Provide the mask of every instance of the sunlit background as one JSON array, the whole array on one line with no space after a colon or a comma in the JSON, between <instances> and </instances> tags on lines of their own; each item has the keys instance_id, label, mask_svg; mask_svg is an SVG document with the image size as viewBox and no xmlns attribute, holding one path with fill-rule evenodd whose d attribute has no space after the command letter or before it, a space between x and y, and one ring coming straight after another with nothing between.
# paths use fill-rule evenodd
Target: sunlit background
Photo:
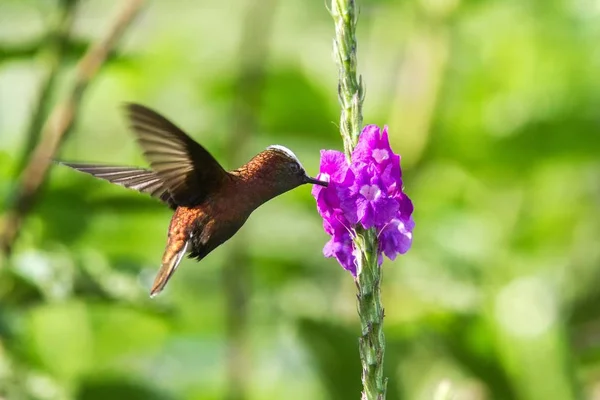
<instances>
[{"instance_id":1,"label":"sunlit background","mask_svg":"<svg viewBox=\"0 0 600 400\"><path fill-rule=\"evenodd\" d=\"M402 154L405 190L414 201L416 227L411 252L383 265L388 399L512 399L541 400L600 399L600 2L593 0L361 0L358 45L359 68L366 85L364 123L388 124L393 148ZM163 253L171 211L151 198L54 165L20 231L11 256L0 265L0 399L291 399L359 399L360 383L357 341L359 330L353 278L333 261L321 256L326 237L307 185L274 199L256 211L236 237L199 263L185 259L164 293L152 300L146 295ZM272 143L293 148L310 174L317 175L320 149L342 149L338 132L337 71L332 55L333 23L322 0L174 0L148 1L84 94L76 122L56 157L68 160L146 166L122 113L123 102L138 102L159 110L206 147L226 168L235 168ZM128 0L80 0L66 16L67 0L0 0L0 219L14 203L18 179L38 140L31 121L40 103L45 117L72 89L75 65L89 45L102 37ZM38 102L50 75L54 77L46 100ZM53 34L63 29L69 36L58 40Z\"/></svg>"}]
</instances>

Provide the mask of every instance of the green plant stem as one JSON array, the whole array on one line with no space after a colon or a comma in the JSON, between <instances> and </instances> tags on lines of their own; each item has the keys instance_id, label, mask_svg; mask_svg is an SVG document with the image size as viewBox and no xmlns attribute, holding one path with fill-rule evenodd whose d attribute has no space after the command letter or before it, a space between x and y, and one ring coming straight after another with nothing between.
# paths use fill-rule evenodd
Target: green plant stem
<instances>
[{"instance_id":1,"label":"green plant stem","mask_svg":"<svg viewBox=\"0 0 600 400\"><path fill-rule=\"evenodd\" d=\"M335 22L334 57L338 65L339 73L338 95L341 106L340 131L344 144L345 154L349 157L358 140L362 126L362 105L364 94L361 76L357 76L356 39L356 30L357 16L355 0L332 0L330 11Z\"/></svg>"},{"instance_id":2,"label":"green plant stem","mask_svg":"<svg viewBox=\"0 0 600 400\"><path fill-rule=\"evenodd\" d=\"M361 335L359 339L359 349L362 367L362 380L363 386L362 399L375 400L384 400L386 393L387 379L383 375L385 344L383 329L384 310L381 300L381 292L380 287L382 276L382 270L378 264L378 245L376 233L372 230L363 230L357 229L357 236L353 243L358 252L357 257L358 264L356 280L358 309L361 325Z\"/></svg>"},{"instance_id":3,"label":"green plant stem","mask_svg":"<svg viewBox=\"0 0 600 400\"><path fill-rule=\"evenodd\" d=\"M380 287L382 275L378 262L378 240L374 230L362 230L357 228L357 233L354 243L357 253L357 276L355 280L358 292L357 299L362 332L359 341L359 349L362 366L362 400L385 400L387 381L383 374L383 367L385 348L383 329L384 310L381 302ZM341 106L340 132L343 139L346 156L350 158L351 153L357 142L362 126L362 105L364 97L364 91L361 78L357 75L356 38L357 8L354 0L331 0L331 11L335 25L334 55L339 68L339 76L338 93Z\"/></svg>"}]
</instances>

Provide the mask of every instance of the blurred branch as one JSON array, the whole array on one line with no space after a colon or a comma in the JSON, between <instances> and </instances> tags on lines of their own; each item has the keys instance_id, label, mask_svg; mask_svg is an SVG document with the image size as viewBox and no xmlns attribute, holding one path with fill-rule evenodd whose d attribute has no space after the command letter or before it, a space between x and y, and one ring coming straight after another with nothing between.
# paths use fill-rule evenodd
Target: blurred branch
<instances>
[{"instance_id":1,"label":"blurred branch","mask_svg":"<svg viewBox=\"0 0 600 400\"><path fill-rule=\"evenodd\" d=\"M27 160L39 138L43 123L49 111L50 105L50 97L56 82L60 69L63 64L68 43L69 34L73 23L77 0L62 0L55 18L51 25L47 34L46 47L44 57L46 60L47 66L35 108L28 127L26 137L26 143L19 160L17 163L16 176L23 169L26 164Z\"/></svg>"},{"instance_id":2,"label":"blurred branch","mask_svg":"<svg viewBox=\"0 0 600 400\"><path fill-rule=\"evenodd\" d=\"M145 0L128 0L110 27L106 36L90 47L84 56L77 65L74 85L64 101L56 106L45 123L40 141L34 150L29 162L24 171L13 201L5 217L3 229L0 239L0 248L5 255L9 255L25 218L33 206L50 167L51 160L57 152L66 135L70 132L73 127L77 113L80 107L82 97L86 89L106 60L109 53L119 40L141 9Z\"/></svg>"},{"instance_id":3,"label":"blurred branch","mask_svg":"<svg viewBox=\"0 0 600 400\"><path fill-rule=\"evenodd\" d=\"M257 133L257 117L260 107L266 73L265 64L269 51L268 44L278 0L264 0L260 2L247 1L247 10L241 31L241 37L238 54L240 64L234 90L234 100L231 111L233 123L229 146L230 165L239 165L245 162L245 149L251 137ZM223 281L227 307L228 361L227 359L228 388L227 399L238 400L246 398L246 388L249 371L246 341L248 326L248 300L250 291L251 274L244 239L238 232L229 258L223 267Z\"/></svg>"},{"instance_id":4,"label":"blurred branch","mask_svg":"<svg viewBox=\"0 0 600 400\"><path fill-rule=\"evenodd\" d=\"M48 35L44 35L42 38L38 38L25 42L21 42L16 44L6 43L0 43L0 62L4 62L14 60L28 60L36 56L39 52L48 47ZM67 37L65 40L65 49L63 61L75 58L79 58L83 55L89 44L83 40L79 39L75 39L71 37Z\"/></svg>"},{"instance_id":5,"label":"blurred branch","mask_svg":"<svg viewBox=\"0 0 600 400\"><path fill-rule=\"evenodd\" d=\"M4 62L13 59L29 59L35 56L39 51L46 43L42 38L42 40L36 39L36 40L29 42L14 44L0 43L0 61Z\"/></svg>"},{"instance_id":6,"label":"blurred branch","mask_svg":"<svg viewBox=\"0 0 600 400\"><path fill-rule=\"evenodd\" d=\"M29 41L16 44L0 43L0 62L5 62L13 60L28 60L34 57L47 46L46 35L44 37ZM68 37L66 40L63 59L63 63L78 61L83 56L90 45L88 41L80 38ZM109 55L110 61L130 61L130 58L118 53L114 48Z\"/></svg>"}]
</instances>

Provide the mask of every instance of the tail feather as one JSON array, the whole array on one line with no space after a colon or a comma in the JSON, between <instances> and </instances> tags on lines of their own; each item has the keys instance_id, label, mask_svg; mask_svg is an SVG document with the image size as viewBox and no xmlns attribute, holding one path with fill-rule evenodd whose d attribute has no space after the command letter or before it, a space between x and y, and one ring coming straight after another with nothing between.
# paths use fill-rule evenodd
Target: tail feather
<instances>
[{"instance_id":1,"label":"tail feather","mask_svg":"<svg viewBox=\"0 0 600 400\"><path fill-rule=\"evenodd\" d=\"M174 249L170 242L163 257L162 265L155 279L150 292L150 297L154 297L162 291L173 274L176 270L187 249L189 241L185 241Z\"/></svg>"}]
</instances>

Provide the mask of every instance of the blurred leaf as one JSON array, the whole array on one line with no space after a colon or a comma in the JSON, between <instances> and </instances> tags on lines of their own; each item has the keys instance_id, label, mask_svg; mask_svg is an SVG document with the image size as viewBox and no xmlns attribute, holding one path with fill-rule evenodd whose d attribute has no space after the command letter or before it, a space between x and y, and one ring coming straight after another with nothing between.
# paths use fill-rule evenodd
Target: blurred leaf
<instances>
[{"instance_id":1,"label":"blurred leaf","mask_svg":"<svg viewBox=\"0 0 600 400\"><path fill-rule=\"evenodd\" d=\"M277 288L282 286L287 282L308 277L306 276L315 270L305 262L286 259L264 253L260 255L252 258L252 262L259 266L255 271L262 283L270 287Z\"/></svg>"},{"instance_id":2,"label":"blurred leaf","mask_svg":"<svg viewBox=\"0 0 600 400\"><path fill-rule=\"evenodd\" d=\"M300 136L304 138L313 137L317 138L322 137L324 132L336 133L336 129L332 129L332 118L336 118L336 113L322 89L314 84L301 70L290 67L284 67L276 69L267 75L263 106L260 117L262 129L268 132L284 132L289 135Z\"/></svg>"},{"instance_id":3,"label":"blurred leaf","mask_svg":"<svg viewBox=\"0 0 600 400\"><path fill-rule=\"evenodd\" d=\"M108 187L106 183L90 177L78 177L76 183L59 187L51 187L44 193L44 198L36 212L44 222L44 235L49 239L59 240L65 244L69 244L81 238L97 215L108 212L118 212L124 215L141 213L156 210L167 209L161 203L147 196L117 187ZM102 191L108 189L110 193L105 195ZM125 218L122 223L128 223ZM114 194L121 192L121 196Z\"/></svg>"},{"instance_id":4,"label":"blurred leaf","mask_svg":"<svg viewBox=\"0 0 600 400\"><path fill-rule=\"evenodd\" d=\"M437 339L446 344L446 350L450 352L456 360L474 376L478 377L488 386L491 397L495 399L514 399L516 396L509 377L501 365L497 364L498 357L492 341L492 333L481 318L474 316L457 316L443 328L444 335Z\"/></svg>"},{"instance_id":5,"label":"blurred leaf","mask_svg":"<svg viewBox=\"0 0 600 400\"><path fill-rule=\"evenodd\" d=\"M0 273L0 297L2 300L0 301L1 307L7 310L11 310L13 307L18 308L25 308L31 305L39 303L43 298L43 294L39 286L30 280L19 274L11 268L5 268Z\"/></svg>"},{"instance_id":6,"label":"blurred leaf","mask_svg":"<svg viewBox=\"0 0 600 400\"><path fill-rule=\"evenodd\" d=\"M582 104L574 109L575 113L568 115L555 115L553 119L548 120L526 126L520 133L498 142L494 152L496 165L501 168L510 166L515 171L522 172L525 168L536 165L540 161L554 159L558 157L582 160L594 160L600 152L600 144L597 133L597 128L600 124L600 115L586 115L580 112L586 105ZM569 140L569 132L576 132L576 140Z\"/></svg>"},{"instance_id":7,"label":"blurred leaf","mask_svg":"<svg viewBox=\"0 0 600 400\"><path fill-rule=\"evenodd\" d=\"M86 229L95 211L94 207L87 201L86 195L94 182L86 182L79 185L74 185L63 188L51 188L44 193L44 197L36 212L41 217L44 222L44 226L45 236L61 242L65 244L69 244L79 238Z\"/></svg>"},{"instance_id":8,"label":"blurred leaf","mask_svg":"<svg viewBox=\"0 0 600 400\"><path fill-rule=\"evenodd\" d=\"M95 305L90 310L90 317L95 339L96 362L101 364L121 361L142 352L149 353L157 352L164 346L171 329L166 319L150 312L120 305L109 304Z\"/></svg>"},{"instance_id":9,"label":"blurred leaf","mask_svg":"<svg viewBox=\"0 0 600 400\"><path fill-rule=\"evenodd\" d=\"M298 322L299 333L311 354L320 377L329 394L329 398L333 400L344 400L359 397L362 389L360 378L362 372L358 355L358 342L357 335L340 326L301 318Z\"/></svg>"},{"instance_id":10,"label":"blurred leaf","mask_svg":"<svg viewBox=\"0 0 600 400\"><path fill-rule=\"evenodd\" d=\"M122 378L118 377L95 377L91 379L84 380L80 386L77 394L75 398L78 400L101 400L112 399L117 400L121 399L134 400L167 400L173 398L163 393L153 390L146 385Z\"/></svg>"},{"instance_id":11,"label":"blurred leaf","mask_svg":"<svg viewBox=\"0 0 600 400\"><path fill-rule=\"evenodd\" d=\"M67 380L73 379L84 373L92 365L93 345L92 328L89 319L87 306L83 303L78 301L72 301L67 303L42 305L31 310L27 319L27 347L30 353L39 360L41 364L57 377Z\"/></svg>"}]
</instances>

